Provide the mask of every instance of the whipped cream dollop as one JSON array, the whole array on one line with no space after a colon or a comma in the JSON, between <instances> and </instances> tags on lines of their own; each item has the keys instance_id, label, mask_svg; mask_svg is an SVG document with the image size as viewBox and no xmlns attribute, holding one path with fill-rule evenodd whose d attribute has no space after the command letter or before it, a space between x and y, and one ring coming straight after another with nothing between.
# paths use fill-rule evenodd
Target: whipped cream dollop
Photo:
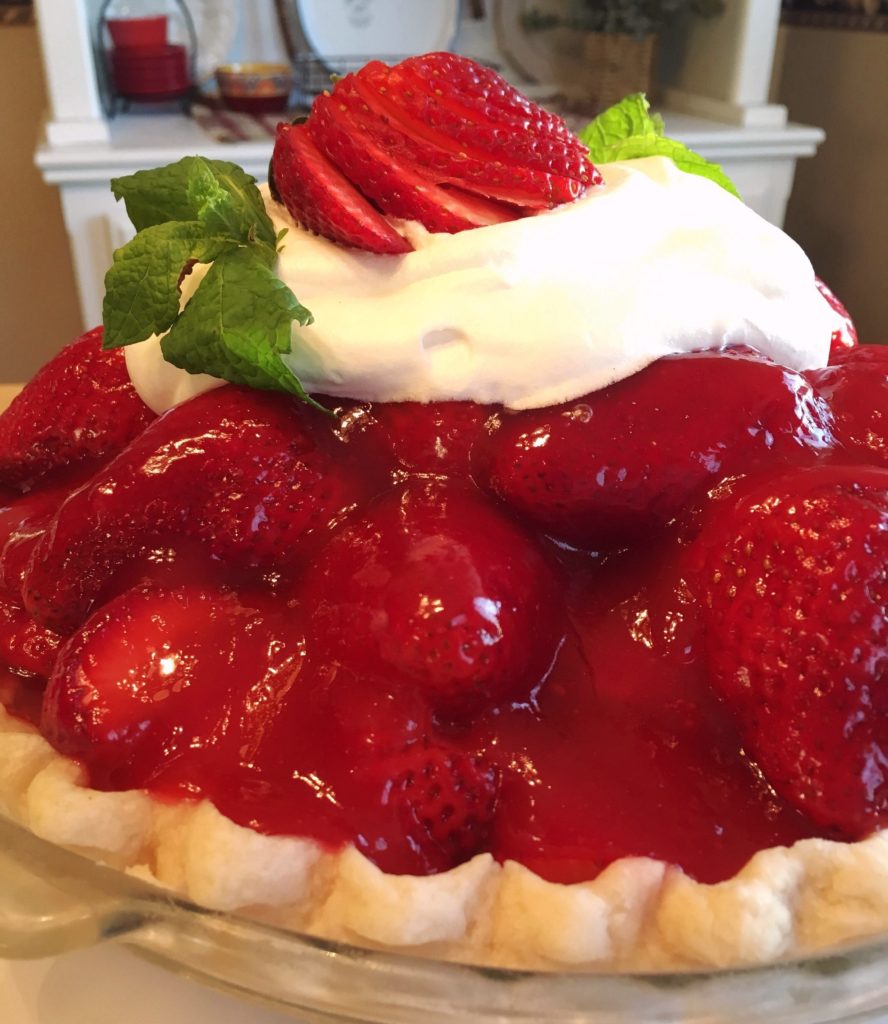
<instances>
[{"instance_id":1,"label":"whipped cream dollop","mask_svg":"<svg viewBox=\"0 0 888 1024\"><path fill-rule=\"evenodd\" d=\"M264 192L275 230L287 228L276 272L315 317L312 326L294 325L291 353L283 359L308 391L371 401L471 400L522 409L559 403L608 386L667 354L749 345L783 365L799 370L826 365L832 333L842 321L816 289L812 265L798 244L713 182L682 171L665 156L602 165L605 182L574 202L531 217L454 234L431 234L416 222L399 225L416 250L403 256L378 255L343 247L303 229ZM188 375L164 362L156 336L125 350L133 385L149 406L159 412L219 383L213 377ZM201 279L199 270L186 279L185 301Z\"/></svg>"}]
</instances>

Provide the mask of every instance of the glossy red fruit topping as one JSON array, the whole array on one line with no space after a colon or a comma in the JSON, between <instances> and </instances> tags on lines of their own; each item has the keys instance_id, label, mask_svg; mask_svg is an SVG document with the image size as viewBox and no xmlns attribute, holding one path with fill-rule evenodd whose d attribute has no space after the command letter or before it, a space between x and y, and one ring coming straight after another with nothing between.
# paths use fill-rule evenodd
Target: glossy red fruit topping
<instances>
[{"instance_id":1,"label":"glossy red fruit topping","mask_svg":"<svg viewBox=\"0 0 888 1024\"><path fill-rule=\"evenodd\" d=\"M300 665L300 635L285 607L269 611L268 601L205 587L182 585L175 588L139 587L116 598L94 615L63 647L44 696L42 723L43 734L63 753L83 760L89 767L91 781L100 788L123 789L147 785L199 791L228 746L240 747L243 742L242 718L248 716L250 733L259 733L297 677Z\"/></svg>"},{"instance_id":2,"label":"glossy red fruit topping","mask_svg":"<svg viewBox=\"0 0 888 1024\"><path fill-rule=\"evenodd\" d=\"M830 413L802 378L753 356L713 355L665 359L631 379L562 409L514 414L466 403L353 405L331 420L285 398L224 388L164 415L59 508L66 487L7 499L0 513L6 610L0 605L0 656L24 673L47 674L54 652L28 649L17 588L71 629L93 606L101 606L59 650L44 703L46 731L59 749L83 760L93 786L206 796L234 820L265 833L309 836L334 849L350 842L388 872L442 871L481 851L519 861L555 882L581 881L623 855L657 856L710 883L732 876L756 850L810 836L857 837L884 823L881 684L886 670L888 469L843 466L851 447L830 447ZM882 393L883 351L861 348L839 356L837 366L810 374L841 420L852 404L835 381L870 381L855 402L873 407ZM540 515L543 534L565 529L630 545L603 558L532 536L516 520ZM535 504L502 503L473 484L470 468L490 487L493 464L505 479L527 481ZM510 436L512 422L539 420Z\"/></svg>"},{"instance_id":3,"label":"glossy red fruit topping","mask_svg":"<svg viewBox=\"0 0 888 1024\"><path fill-rule=\"evenodd\" d=\"M60 509L52 528L37 546L24 585L25 606L40 622L67 633L81 623L121 568L169 540L184 537L200 542L212 556L232 566L286 574L303 556L301 541L308 532L322 527L357 498L358 482L335 457L326 425L316 432L313 423L323 417L290 397L228 386L206 393L164 415Z\"/></svg>"},{"instance_id":4,"label":"glossy red fruit topping","mask_svg":"<svg viewBox=\"0 0 888 1024\"><path fill-rule=\"evenodd\" d=\"M345 245L383 254L401 254L411 251L412 247L356 189L315 145L307 128L302 124L291 125L279 124L277 131L272 161L272 171L277 192L289 212L303 227Z\"/></svg>"},{"instance_id":5,"label":"glossy red fruit topping","mask_svg":"<svg viewBox=\"0 0 888 1024\"><path fill-rule=\"evenodd\" d=\"M298 590L307 611L311 638L322 657L360 670L412 681L442 712L460 714L484 701L529 701L552 663L563 629L557 582L539 549L521 530L463 484L415 480L385 496L344 527L316 555Z\"/></svg>"},{"instance_id":6,"label":"glossy red fruit topping","mask_svg":"<svg viewBox=\"0 0 888 1024\"><path fill-rule=\"evenodd\" d=\"M830 362L834 362L843 352L858 346L858 338L856 328L845 306L819 276L815 276L815 285L830 306L843 320L841 327L834 331L831 338Z\"/></svg>"},{"instance_id":7,"label":"glossy red fruit topping","mask_svg":"<svg viewBox=\"0 0 888 1024\"><path fill-rule=\"evenodd\" d=\"M359 444L384 451L389 458L394 457L399 467L415 473L469 477L471 451L484 434L488 419L495 414L494 408L471 402L404 402L400 403L380 403L373 406Z\"/></svg>"},{"instance_id":8,"label":"glossy red fruit topping","mask_svg":"<svg viewBox=\"0 0 888 1024\"><path fill-rule=\"evenodd\" d=\"M835 364L820 370L811 371L806 375L816 390L828 404L835 418L835 434L853 461L871 462L888 466L888 345L869 345L846 349L833 359Z\"/></svg>"},{"instance_id":9,"label":"glossy red fruit topping","mask_svg":"<svg viewBox=\"0 0 888 1024\"><path fill-rule=\"evenodd\" d=\"M28 489L39 479L70 464L85 461L97 463L114 455L143 430L155 416L137 395L129 379L122 351L102 351L102 328L96 328L72 342L40 370L0 417L0 485Z\"/></svg>"},{"instance_id":10,"label":"glossy red fruit topping","mask_svg":"<svg viewBox=\"0 0 888 1024\"><path fill-rule=\"evenodd\" d=\"M764 360L743 354L704 353L664 358L620 383L564 405L502 415L502 424L477 450L478 477L484 485L530 522L552 536L576 546L600 550L623 544L672 519L709 485L731 473L746 472L760 464L809 459L831 443L829 414L802 376Z\"/></svg>"},{"instance_id":11,"label":"glossy red fruit topping","mask_svg":"<svg viewBox=\"0 0 888 1024\"><path fill-rule=\"evenodd\" d=\"M15 674L46 679L51 671L61 639L57 634L36 622L22 607L22 589L24 577L35 547L49 526L58 509L67 497L88 478L92 464L79 463L74 467L54 472L52 482L26 494L9 499L0 507L0 663L5 663Z\"/></svg>"},{"instance_id":12,"label":"glossy red fruit topping","mask_svg":"<svg viewBox=\"0 0 888 1024\"><path fill-rule=\"evenodd\" d=\"M888 822L888 481L888 470L820 466L786 475L747 494L731 508L720 508L712 526L701 535L701 582L711 680L738 716L751 753L775 790L813 821L856 839Z\"/></svg>"},{"instance_id":13,"label":"glossy red fruit topping","mask_svg":"<svg viewBox=\"0 0 888 1024\"><path fill-rule=\"evenodd\" d=\"M441 188L409 166L399 162L360 130L355 120L350 114L349 101L345 92L317 97L307 125L317 146L358 189L390 216L421 222L429 231L450 233L518 218L519 212L501 204L467 194L459 189Z\"/></svg>"}]
</instances>

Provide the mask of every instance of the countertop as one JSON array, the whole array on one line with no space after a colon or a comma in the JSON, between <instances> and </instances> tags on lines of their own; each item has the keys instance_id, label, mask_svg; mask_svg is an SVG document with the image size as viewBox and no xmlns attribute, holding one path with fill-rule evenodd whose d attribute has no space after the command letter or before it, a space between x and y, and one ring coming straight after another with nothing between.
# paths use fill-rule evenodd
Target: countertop
<instances>
[{"instance_id":1,"label":"countertop","mask_svg":"<svg viewBox=\"0 0 888 1024\"><path fill-rule=\"evenodd\" d=\"M298 1020L215 991L175 975L143 960L123 946L109 943L104 946L40 961L0 961L0 1021L4 1024L293 1024Z\"/></svg>"}]
</instances>

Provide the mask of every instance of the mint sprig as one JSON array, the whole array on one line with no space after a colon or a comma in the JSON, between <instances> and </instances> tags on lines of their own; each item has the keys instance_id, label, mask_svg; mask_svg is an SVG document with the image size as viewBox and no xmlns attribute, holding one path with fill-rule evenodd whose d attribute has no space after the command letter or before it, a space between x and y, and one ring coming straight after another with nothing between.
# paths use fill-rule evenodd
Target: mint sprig
<instances>
[{"instance_id":1,"label":"mint sprig","mask_svg":"<svg viewBox=\"0 0 888 1024\"><path fill-rule=\"evenodd\" d=\"M650 106L643 92L628 96L596 117L579 134L580 140L588 147L591 160L597 164L660 155L669 157L681 170L702 176L716 183L739 199L738 191L719 165L707 160L680 142L666 136L662 116L650 113Z\"/></svg>"},{"instance_id":2,"label":"mint sprig","mask_svg":"<svg viewBox=\"0 0 888 1024\"><path fill-rule=\"evenodd\" d=\"M282 235L276 235L254 179L233 163L189 156L173 164L112 180L114 197L125 202L128 214L137 231L135 238L117 251L105 279L103 313L105 349L141 342L154 333L163 335L161 345L165 360L192 373L207 373L230 382L257 388L285 391L311 402L302 386L280 357L290 351L292 322L308 326L313 316L272 272ZM179 283L194 262L212 264L187 304L181 309Z\"/></svg>"},{"instance_id":3,"label":"mint sprig","mask_svg":"<svg viewBox=\"0 0 888 1024\"><path fill-rule=\"evenodd\" d=\"M280 356L290 351L291 324L294 319L302 324L311 323L311 316L282 281L275 276L263 252L253 245L228 250L215 260L192 298L186 305L175 326L160 342L166 361L193 373L207 373L260 389L285 391L304 399L308 397L298 380L283 363Z\"/></svg>"}]
</instances>

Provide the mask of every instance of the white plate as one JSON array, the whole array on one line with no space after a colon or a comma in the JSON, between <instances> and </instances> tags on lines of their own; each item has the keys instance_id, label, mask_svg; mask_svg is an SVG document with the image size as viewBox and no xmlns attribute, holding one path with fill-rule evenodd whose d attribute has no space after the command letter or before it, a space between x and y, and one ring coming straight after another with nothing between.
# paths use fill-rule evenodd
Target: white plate
<instances>
[{"instance_id":1,"label":"white plate","mask_svg":"<svg viewBox=\"0 0 888 1024\"><path fill-rule=\"evenodd\" d=\"M407 55L447 49L453 44L458 30L460 10L459 0L414 0L410 4L400 0L294 0L303 32L307 42L315 54L321 57L343 55L356 56Z\"/></svg>"}]
</instances>

